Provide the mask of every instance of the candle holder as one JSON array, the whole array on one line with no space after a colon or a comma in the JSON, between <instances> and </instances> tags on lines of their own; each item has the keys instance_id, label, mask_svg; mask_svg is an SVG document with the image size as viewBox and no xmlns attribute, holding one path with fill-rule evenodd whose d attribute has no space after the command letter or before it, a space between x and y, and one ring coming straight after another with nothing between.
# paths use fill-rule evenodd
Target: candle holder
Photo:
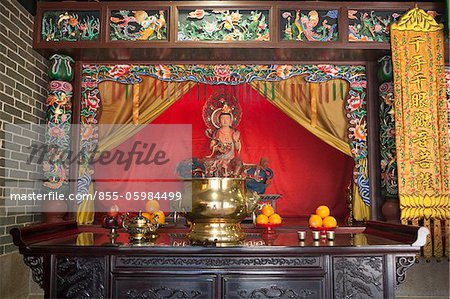
<instances>
[{"instance_id":1,"label":"candle holder","mask_svg":"<svg viewBox=\"0 0 450 299\"><path fill-rule=\"evenodd\" d=\"M109 230L108 236L110 241L109 243L106 243L102 245L111 246L118 246L123 244L116 241L119 236L119 232L118 234L117 230L120 226L119 225L119 221L116 216L106 216L103 221L103 227Z\"/></svg>"},{"instance_id":2,"label":"candle holder","mask_svg":"<svg viewBox=\"0 0 450 299\"><path fill-rule=\"evenodd\" d=\"M118 237L119 235L117 232L117 228L119 228L119 224L116 216L106 216L103 221L103 227L110 230L108 234L108 237L109 235L110 239L114 239Z\"/></svg>"}]
</instances>

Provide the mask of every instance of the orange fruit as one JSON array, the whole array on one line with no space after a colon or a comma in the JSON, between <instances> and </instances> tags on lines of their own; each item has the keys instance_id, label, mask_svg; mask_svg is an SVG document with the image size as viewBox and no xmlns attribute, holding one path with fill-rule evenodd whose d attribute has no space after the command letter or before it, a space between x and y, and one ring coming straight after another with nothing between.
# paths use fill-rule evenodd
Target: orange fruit
<instances>
[{"instance_id":1,"label":"orange fruit","mask_svg":"<svg viewBox=\"0 0 450 299\"><path fill-rule=\"evenodd\" d=\"M145 205L145 211L148 212L152 213L158 211L160 208L159 202L156 200L149 200Z\"/></svg>"},{"instance_id":2,"label":"orange fruit","mask_svg":"<svg viewBox=\"0 0 450 299\"><path fill-rule=\"evenodd\" d=\"M157 215L158 216L157 218L157 222L160 224L165 224L165 216L164 212L163 212L160 210L157 211L152 214L153 217L152 218Z\"/></svg>"},{"instance_id":3,"label":"orange fruit","mask_svg":"<svg viewBox=\"0 0 450 299\"><path fill-rule=\"evenodd\" d=\"M152 214L147 212L143 212L142 215L144 217L150 220L152 219Z\"/></svg>"},{"instance_id":4,"label":"orange fruit","mask_svg":"<svg viewBox=\"0 0 450 299\"><path fill-rule=\"evenodd\" d=\"M269 218L269 220L268 218L270 224L281 224L282 222L282 218L276 213L272 214Z\"/></svg>"},{"instance_id":5,"label":"orange fruit","mask_svg":"<svg viewBox=\"0 0 450 299\"><path fill-rule=\"evenodd\" d=\"M326 205L323 205L319 206L316 210L316 215L320 216L323 220L326 217L330 215L330 210Z\"/></svg>"},{"instance_id":6,"label":"orange fruit","mask_svg":"<svg viewBox=\"0 0 450 299\"><path fill-rule=\"evenodd\" d=\"M322 218L319 216L315 214L314 214L310 216L309 221L309 226L313 228L318 228L322 227Z\"/></svg>"},{"instance_id":7,"label":"orange fruit","mask_svg":"<svg viewBox=\"0 0 450 299\"><path fill-rule=\"evenodd\" d=\"M337 226L337 222L335 218L332 216L328 216L323 219L323 226L327 228L335 228Z\"/></svg>"},{"instance_id":8,"label":"orange fruit","mask_svg":"<svg viewBox=\"0 0 450 299\"><path fill-rule=\"evenodd\" d=\"M272 206L268 205L264 205L262 209L261 210L262 214L263 214L268 217L269 217L274 214L274 210Z\"/></svg>"},{"instance_id":9,"label":"orange fruit","mask_svg":"<svg viewBox=\"0 0 450 299\"><path fill-rule=\"evenodd\" d=\"M256 219L256 223L259 224L267 224L269 222L269 218L265 215L263 214L259 214Z\"/></svg>"}]
</instances>

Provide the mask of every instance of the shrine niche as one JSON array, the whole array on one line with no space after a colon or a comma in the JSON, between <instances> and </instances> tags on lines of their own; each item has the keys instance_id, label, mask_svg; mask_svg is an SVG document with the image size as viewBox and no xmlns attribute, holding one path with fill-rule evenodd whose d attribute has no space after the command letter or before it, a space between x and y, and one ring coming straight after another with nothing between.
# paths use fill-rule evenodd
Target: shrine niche
<instances>
[{"instance_id":1,"label":"shrine niche","mask_svg":"<svg viewBox=\"0 0 450 299\"><path fill-rule=\"evenodd\" d=\"M29 18L19 10L18 20L24 24L10 24L5 49L14 61L6 63L5 92L12 96L2 105L13 126L12 147L4 156L13 160L7 172L16 188L29 184L31 170L21 174L23 164L14 157L26 156L25 143L37 139L44 143L41 179L35 181L53 209L43 209L42 218L29 217L29 206L16 202L6 213L25 207L24 215L1 216L7 230L10 222L44 220L42 224L13 228L9 234L46 298L96 297L101 298L143 297L229 298L280 297L343 298L347 297L388 298L403 297L395 287L406 281L416 290L423 288L405 273L422 258L440 260L449 255L449 176L450 68L444 64L449 45L442 33L445 7L441 2L420 1L421 10L411 2L267 1L36 1L36 7L32 49L10 38L16 25L21 39L32 31L21 28ZM34 137L32 130L18 128L15 119L39 120L38 94L47 76L37 68L49 57L44 138ZM13 0L8 0L6 17L14 14ZM12 62L23 77L14 77ZM443 277L435 265L435 278ZM13 244L1 245L6 253ZM38 74L25 72L35 66ZM27 196L17 196L24 203Z\"/></svg>"},{"instance_id":2,"label":"shrine niche","mask_svg":"<svg viewBox=\"0 0 450 299\"><path fill-rule=\"evenodd\" d=\"M257 94L279 109L288 109L285 113L314 134L342 152L352 156L355 162L355 183L358 197L361 203L359 217L367 217L364 206L369 207L367 165L365 161L367 154L365 108L365 83L364 66L302 65L264 65L258 66L236 65L118 65L114 66L100 65L85 65L84 69L83 82L82 123L94 128L93 134L82 134L82 140L96 142L95 125L97 121L98 110L101 105L101 98L98 86L105 81L132 84L125 86L129 93L148 88L139 87L144 81L146 86L152 84L159 102L164 98L171 98L164 105L168 107L179 100L186 93L195 86L196 91L188 96L203 102L209 95L218 94L222 91L240 99L241 105L251 101ZM332 109L342 109L341 119L343 131L337 137L325 138L326 132L321 115L327 111L322 109L327 105ZM80 167L80 178L78 182L79 192L88 192L91 179L91 168L87 165ZM299 105L310 116L297 115L287 108L292 104ZM261 157L253 157L250 162L254 163ZM140 111L134 110L133 115L142 115ZM291 98L294 102L287 102L282 98ZM139 118L133 118L133 122L139 123ZM145 81L146 75L153 79ZM90 142L81 141L88 146ZM89 150L84 151L88 156Z\"/></svg>"}]
</instances>

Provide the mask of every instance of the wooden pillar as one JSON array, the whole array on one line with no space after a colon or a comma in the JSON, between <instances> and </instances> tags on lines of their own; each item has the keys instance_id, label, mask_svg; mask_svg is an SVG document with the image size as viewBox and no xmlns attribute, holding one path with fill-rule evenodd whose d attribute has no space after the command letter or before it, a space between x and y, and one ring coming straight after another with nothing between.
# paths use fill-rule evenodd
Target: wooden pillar
<instances>
[{"instance_id":1,"label":"wooden pillar","mask_svg":"<svg viewBox=\"0 0 450 299\"><path fill-rule=\"evenodd\" d=\"M44 192L48 194L53 193L58 195L63 194L65 199L67 199L69 194L69 161L68 157L70 150L70 135L72 119L72 86L70 82L73 80L73 73L72 64L75 62L69 56L56 54L50 57L51 64L49 72L49 76L51 80L49 84L49 91L47 99L47 124L45 140L47 152L43 163L44 179ZM43 222L52 222L63 221L62 217L67 213L67 200L56 200L54 201L43 201Z\"/></svg>"}]
</instances>

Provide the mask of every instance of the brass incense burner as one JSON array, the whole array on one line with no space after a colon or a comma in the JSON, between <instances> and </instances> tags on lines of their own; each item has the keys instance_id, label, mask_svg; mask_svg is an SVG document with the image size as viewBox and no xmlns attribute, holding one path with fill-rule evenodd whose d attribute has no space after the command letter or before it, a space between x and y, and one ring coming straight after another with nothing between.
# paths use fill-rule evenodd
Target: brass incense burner
<instances>
[{"instance_id":1,"label":"brass incense burner","mask_svg":"<svg viewBox=\"0 0 450 299\"><path fill-rule=\"evenodd\" d=\"M150 241L155 239L159 236L156 232L157 228L158 230L159 225L157 221L157 217L153 217L152 221L143 216L142 215L142 211L139 211L138 215L129 219L129 213L126 213L123 217L122 225L128 232L130 241L134 243Z\"/></svg>"},{"instance_id":2,"label":"brass incense burner","mask_svg":"<svg viewBox=\"0 0 450 299\"><path fill-rule=\"evenodd\" d=\"M240 224L246 216L251 215L257 207L258 197L256 193L247 192L245 179L229 178L201 178L197 179L192 179L192 212L182 213L191 224L190 230L188 237L192 244L198 244L202 245L213 244L217 246L237 245L244 240L245 236Z\"/></svg>"}]
</instances>

